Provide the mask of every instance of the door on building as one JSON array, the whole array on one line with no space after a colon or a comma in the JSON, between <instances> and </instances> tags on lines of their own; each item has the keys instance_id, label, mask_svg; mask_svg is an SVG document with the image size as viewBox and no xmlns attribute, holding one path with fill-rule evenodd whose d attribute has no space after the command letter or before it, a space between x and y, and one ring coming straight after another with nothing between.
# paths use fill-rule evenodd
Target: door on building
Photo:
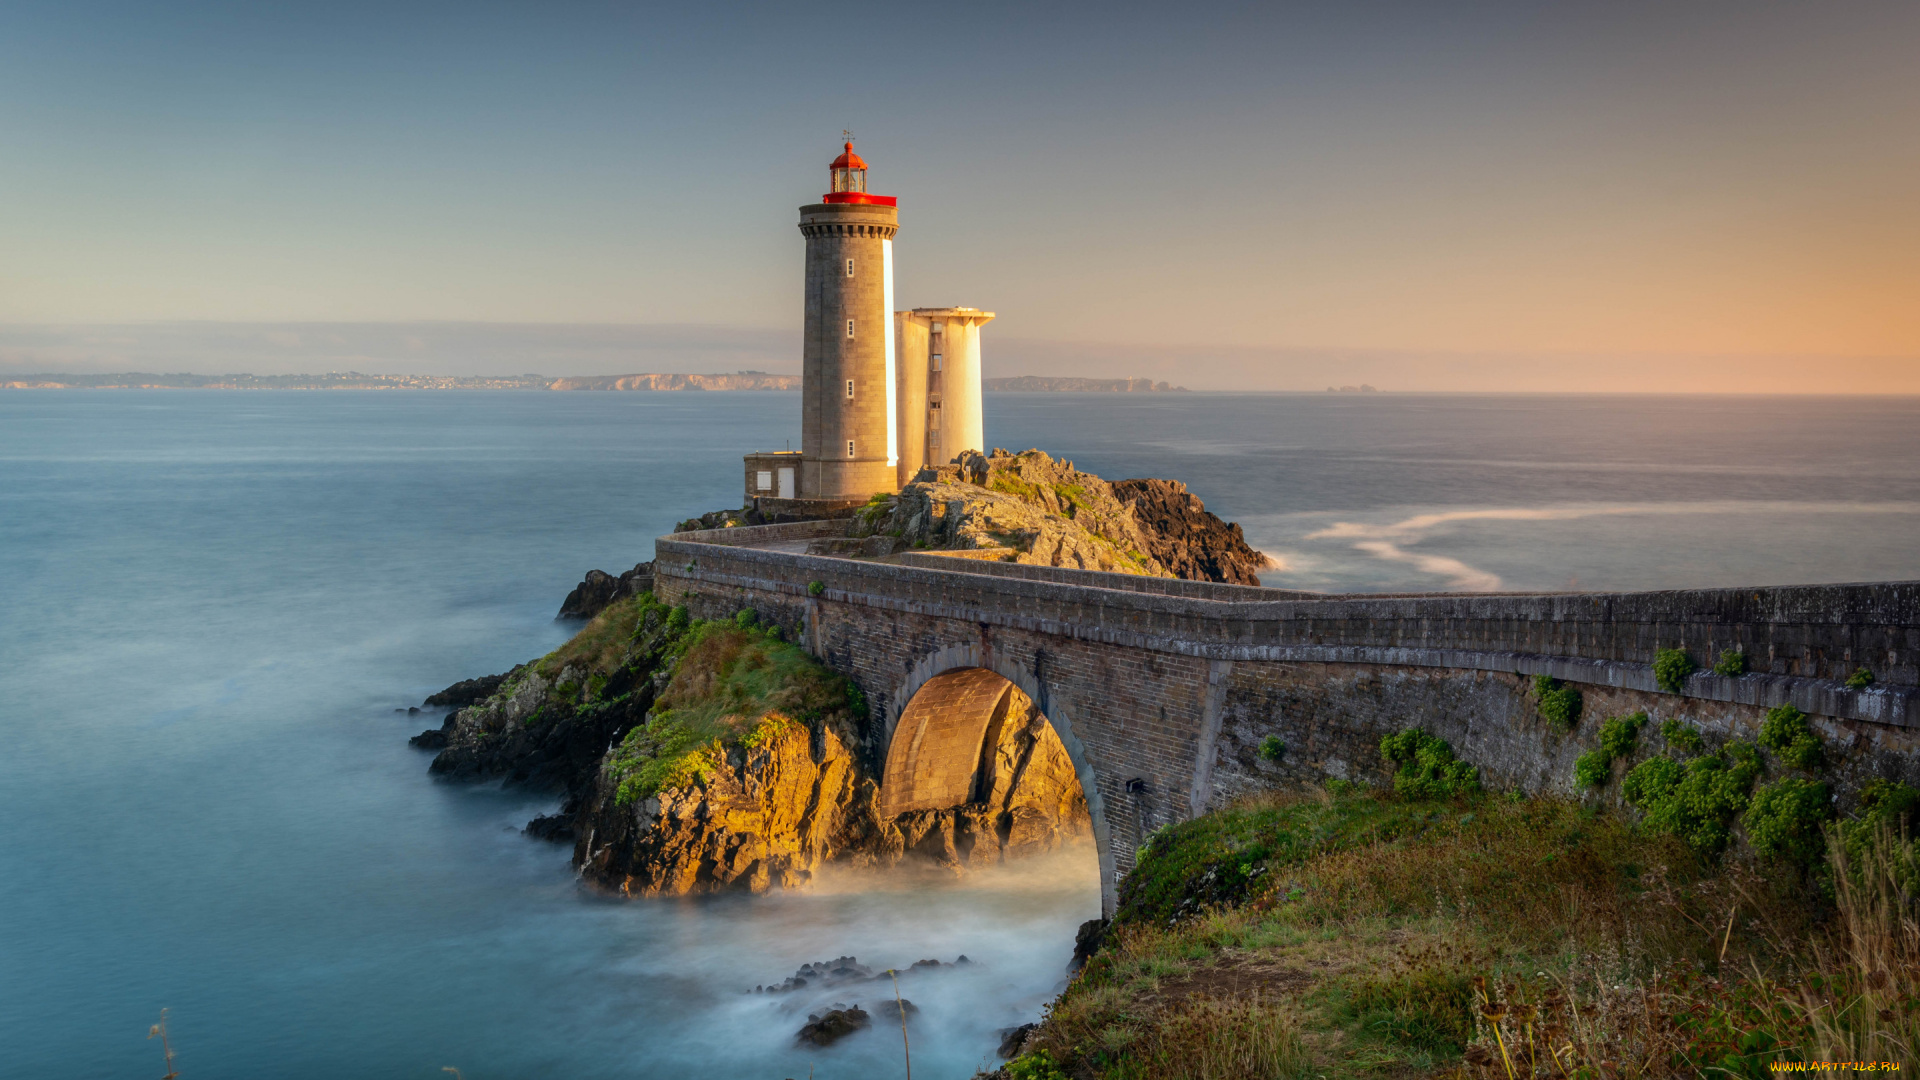
<instances>
[{"instance_id":1,"label":"door on building","mask_svg":"<svg viewBox=\"0 0 1920 1080\"><path fill-rule=\"evenodd\" d=\"M778 471L778 497L782 499L791 499L795 497L794 469L790 467L781 467Z\"/></svg>"}]
</instances>

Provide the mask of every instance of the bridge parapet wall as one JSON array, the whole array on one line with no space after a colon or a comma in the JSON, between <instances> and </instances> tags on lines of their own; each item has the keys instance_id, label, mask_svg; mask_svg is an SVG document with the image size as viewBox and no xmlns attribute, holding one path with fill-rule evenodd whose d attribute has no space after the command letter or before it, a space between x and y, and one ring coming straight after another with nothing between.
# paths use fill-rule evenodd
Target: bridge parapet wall
<instances>
[{"instance_id":1,"label":"bridge parapet wall","mask_svg":"<svg viewBox=\"0 0 1920 1080\"><path fill-rule=\"evenodd\" d=\"M1048 578L978 568L1010 565L985 563L953 568L868 562L726 546L758 542L749 534L770 526L678 534L658 541L660 572L697 591L704 584L798 603L816 580L833 599L1213 660L1375 663L1541 674L1576 682L1657 692L1651 665L1659 648L1685 647L1704 666L1728 648L1744 651L1751 674L1737 679L1696 672L1685 689L1690 696L1755 705L1795 704L1810 713L1920 728L1920 582L1669 591L1615 594L1448 594L1388 597L1352 595L1234 601L1151 593L1053 578L1078 578L1077 572L1039 568ZM1865 665L1877 681L1865 691L1845 688L1844 678ZM1239 594L1270 591L1218 585Z\"/></svg>"},{"instance_id":2,"label":"bridge parapet wall","mask_svg":"<svg viewBox=\"0 0 1920 1080\"><path fill-rule=\"evenodd\" d=\"M1219 586L1232 600L1144 591L1099 575L988 563L931 566L851 560L745 546L806 538L785 526L677 534L657 541L656 591L710 619L747 607L801 635L812 652L859 683L871 703L864 753L881 776L897 721L918 689L944 672L984 667L1014 682L1045 712L1072 758L1094 819L1109 909L1115 882L1148 832L1248 791L1335 776L1381 782L1380 735L1418 725L1450 740L1493 786L1576 795L1572 767L1605 716L1641 709L1725 737L1753 738L1766 708L1790 701L1810 714L1841 760L1832 776L1843 799L1874 775L1920 781L1920 583L1595 594L1280 597L1267 590ZM1733 679L1696 673L1678 695L1657 688L1651 666L1656 649L1678 645L1707 662L1723 648L1744 648L1756 673ZM1571 734L1541 719L1526 677L1536 673L1585 684L1587 716ZM1839 680L1862 664L1878 677L1870 690L1849 690ZM1259 750L1269 736L1286 743L1285 759L1274 762ZM1618 784L1582 797L1617 798Z\"/></svg>"}]
</instances>

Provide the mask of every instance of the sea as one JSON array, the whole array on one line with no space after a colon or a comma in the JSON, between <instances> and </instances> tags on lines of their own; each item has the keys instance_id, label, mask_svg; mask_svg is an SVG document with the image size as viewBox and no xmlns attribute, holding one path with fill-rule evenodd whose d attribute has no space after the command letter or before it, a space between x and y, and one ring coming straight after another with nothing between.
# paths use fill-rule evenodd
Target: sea
<instances>
[{"instance_id":1,"label":"sea","mask_svg":"<svg viewBox=\"0 0 1920 1080\"><path fill-rule=\"evenodd\" d=\"M1086 850L960 879L937 873L828 874L816 889L771 895L616 901L581 887L564 849L524 837L519 826L556 803L538 792L435 782L406 738L439 722L443 710L408 711L442 686L544 654L569 635L553 613L586 570L631 568L678 519L740 503L740 454L798 441L799 398L788 393L33 391L0 393L0 1052L10 1075L51 1079L161 1075L160 1019L184 1080L281 1077L462 1078L882 1077L963 1078L992 1063L999 1030L1033 1019L1062 984L1076 925L1098 914L1097 867ZM1635 590L1920 578L1920 398L1165 394L989 394L987 441L1016 450L1037 446L1102 476L1179 478L1274 560L1266 584L1333 592ZM876 970L904 969L897 991L917 1005L906 1036L882 1023L829 1049L799 1049L793 1036L811 1010L893 997L892 979L794 995L755 994L807 963L851 955Z\"/></svg>"}]
</instances>

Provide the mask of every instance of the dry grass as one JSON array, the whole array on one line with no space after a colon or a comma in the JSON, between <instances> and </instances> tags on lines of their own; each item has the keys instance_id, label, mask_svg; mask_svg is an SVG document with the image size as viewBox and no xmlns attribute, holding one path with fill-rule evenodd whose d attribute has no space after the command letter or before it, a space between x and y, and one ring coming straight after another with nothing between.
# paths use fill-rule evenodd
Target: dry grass
<instances>
[{"instance_id":1,"label":"dry grass","mask_svg":"<svg viewBox=\"0 0 1920 1080\"><path fill-rule=\"evenodd\" d=\"M591 619L573 638L535 664L535 668L545 677L552 678L569 666L580 666L590 674L607 674L617 669L626 660L637 629L650 608L663 616L667 609L652 597L651 593L617 600Z\"/></svg>"},{"instance_id":2,"label":"dry grass","mask_svg":"<svg viewBox=\"0 0 1920 1080\"><path fill-rule=\"evenodd\" d=\"M1266 1075L1528 1077L1764 1076L1774 1060L1909 1060L1920 1041L1920 929L1913 895L1899 883L1920 880L1913 845L1888 831L1853 853L1833 837L1830 903L1818 874L1701 859L1685 844L1567 802L1484 797L1447 803L1410 803L1368 794L1313 795L1252 801L1155 839L1132 897L1137 918L1117 922L1105 947L1060 998L1033 1043L1082 1080L1184 1074L1164 1047L1188 1045L1202 1021L1228 1026L1221 1009L1263 1010L1290 1017L1296 1037ZM1221 865L1233 867L1230 905L1192 914L1170 898L1222 881Z\"/></svg>"}]
</instances>

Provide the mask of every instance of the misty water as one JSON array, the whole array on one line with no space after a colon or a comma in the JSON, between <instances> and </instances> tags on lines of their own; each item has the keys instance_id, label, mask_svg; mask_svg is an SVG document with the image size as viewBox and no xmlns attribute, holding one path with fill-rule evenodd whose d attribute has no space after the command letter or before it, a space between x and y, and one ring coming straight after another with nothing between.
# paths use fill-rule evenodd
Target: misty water
<instances>
[{"instance_id":1,"label":"misty water","mask_svg":"<svg viewBox=\"0 0 1920 1080\"><path fill-rule=\"evenodd\" d=\"M1076 924L1098 912L1095 863L1085 851L959 881L939 874L830 875L815 890L770 896L624 902L597 897L573 882L566 850L525 839L517 827L555 802L539 794L433 783L405 738L440 718L394 711L459 678L504 670L565 640L552 612L585 569L631 567L679 517L737 503L740 454L797 436L798 396L786 394L305 393L299 392L14 392L0 395L0 1038L13 1073L54 1078L158 1075L159 1047L142 1036L167 1007L183 1078L283 1076L465 1077L900 1076L899 1034L882 1024L829 1050L796 1050L792 1034L819 1003L874 1003L890 983L785 999L747 993L810 962L851 954L874 968L968 955L971 965L909 974L916 1077L966 1077L991 1057L997 1029L1032 1018L1061 981ZM1920 578L1920 400L999 394L986 402L990 443L1044 447L1102 475L1180 478L1281 562L1269 584L1329 590L1652 588Z\"/></svg>"}]
</instances>

